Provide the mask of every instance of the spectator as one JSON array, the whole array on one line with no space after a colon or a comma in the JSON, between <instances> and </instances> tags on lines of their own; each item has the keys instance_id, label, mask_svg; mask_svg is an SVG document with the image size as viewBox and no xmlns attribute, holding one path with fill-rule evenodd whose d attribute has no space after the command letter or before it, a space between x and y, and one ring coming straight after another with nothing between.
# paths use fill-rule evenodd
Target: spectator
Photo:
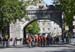
<instances>
[{"instance_id":1,"label":"spectator","mask_svg":"<svg viewBox=\"0 0 75 52\"><path fill-rule=\"evenodd\" d=\"M2 37L0 35L0 44L2 44Z\"/></svg>"},{"instance_id":2,"label":"spectator","mask_svg":"<svg viewBox=\"0 0 75 52\"><path fill-rule=\"evenodd\" d=\"M5 35L3 38L3 47L8 47L9 45L8 39L9 41L8 35Z\"/></svg>"},{"instance_id":3,"label":"spectator","mask_svg":"<svg viewBox=\"0 0 75 52\"><path fill-rule=\"evenodd\" d=\"M13 38L13 46L16 46L17 44L17 37Z\"/></svg>"}]
</instances>

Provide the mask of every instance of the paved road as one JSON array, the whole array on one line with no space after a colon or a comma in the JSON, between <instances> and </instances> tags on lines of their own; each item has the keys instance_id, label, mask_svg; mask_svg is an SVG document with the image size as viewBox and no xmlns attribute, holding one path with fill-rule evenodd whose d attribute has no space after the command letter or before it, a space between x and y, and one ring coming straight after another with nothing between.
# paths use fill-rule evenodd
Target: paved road
<instances>
[{"instance_id":1,"label":"paved road","mask_svg":"<svg viewBox=\"0 0 75 52\"><path fill-rule=\"evenodd\" d=\"M24 48L0 48L0 52L75 52L75 47L38 47L30 48L26 47Z\"/></svg>"}]
</instances>

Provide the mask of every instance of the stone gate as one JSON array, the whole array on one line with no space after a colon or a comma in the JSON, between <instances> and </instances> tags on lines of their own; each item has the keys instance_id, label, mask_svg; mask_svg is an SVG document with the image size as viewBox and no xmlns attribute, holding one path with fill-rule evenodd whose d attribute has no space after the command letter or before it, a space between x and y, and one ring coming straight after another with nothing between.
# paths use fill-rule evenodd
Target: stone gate
<instances>
[{"instance_id":1,"label":"stone gate","mask_svg":"<svg viewBox=\"0 0 75 52\"><path fill-rule=\"evenodd\" d=\"M17 20L16 23L11 23L10 26L10 38L14 38L17 37L17 39L23 39L23 37L25 34L24 35L24 30L23 29L25 28L31 23L36 20L46 19L44 20L48 19L46 20L51 20L58 24L62 29L62 12L58 7L51 5L49 6L37 6L39 7L35 6L30 6L27 8L28 12L28 17L30 18L24 19L24 17L21 21ZM21 43L17 43L20 44L22 44L23 40ZM12 44L12 43L13 42L9 43Z\"/></svg>"}]
</instances>

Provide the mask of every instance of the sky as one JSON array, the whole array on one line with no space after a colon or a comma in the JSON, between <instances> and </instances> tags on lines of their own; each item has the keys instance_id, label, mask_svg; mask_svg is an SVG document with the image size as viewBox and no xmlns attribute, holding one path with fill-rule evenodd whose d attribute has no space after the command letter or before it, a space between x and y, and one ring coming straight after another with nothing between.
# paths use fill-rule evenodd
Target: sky
<instances>
[{"instance_id":1,"label":"sky","mask_svg":"<svg viewBox=\"0 0 75 52\"><path fill-rule=\"evenodd\" d=\"M52 5L53 0L44 0L44 2L48 5Z\"/></svg>"}]
</instances>

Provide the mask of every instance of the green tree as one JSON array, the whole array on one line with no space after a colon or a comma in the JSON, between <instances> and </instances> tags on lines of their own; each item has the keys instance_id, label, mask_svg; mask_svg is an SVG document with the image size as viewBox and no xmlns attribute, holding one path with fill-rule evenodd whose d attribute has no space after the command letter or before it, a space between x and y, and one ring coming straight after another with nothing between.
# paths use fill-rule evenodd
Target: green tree
<instances>
[{"instance_id":1,"label":"green tree","mask_svg":"<svg viewBox=\"0 0 75 52\"><path fill-rule=\"evenodd\" d=\"M38 21L36 21L32 23L27 26L26 31L27 32L31 34L38 34L40 30L39 26L37 22Z\"/></svg>"},{"instance_id":2,"label":"green tree","mask_svg":"<svg viewBox=\"0 0 75 52\"><path fill-rule=\"evenodd\" d=\"M0 30L3 31L1 32L6 34L7 30L7 25L8 27L9 23L14 22L18 19L20 19L24 17L26 13L24 6L22 2L18 0L0 0Z\"/></svg>"},{"instance_id":3,"label":"green tree","mask_svg":"<svg viewBox=\"0 0 75 52\"><path fill-rule=\"evenodd\" d=\"M75 0L59 0L61 7L61 8L65 15L65 19L66 23L69 27L72 27L73 16L75 15Z\"/></svg>"}]
</instances>

